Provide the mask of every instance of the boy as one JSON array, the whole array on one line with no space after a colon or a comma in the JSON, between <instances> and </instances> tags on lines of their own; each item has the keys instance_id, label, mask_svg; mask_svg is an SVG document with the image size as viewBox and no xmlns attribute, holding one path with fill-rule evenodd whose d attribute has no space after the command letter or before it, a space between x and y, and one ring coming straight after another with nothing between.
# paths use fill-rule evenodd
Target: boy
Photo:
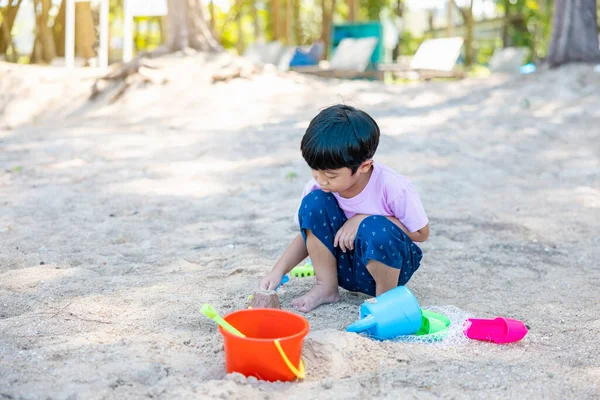
<instances>
[{"instance_id":1,"label":"boy","mask_svg":"<svg viewBox=\"0 0 600 400\"><path fill-rule=\"evenodd\" d=\"M311 122L301 142L301 149L303 157L312 170L313 178L306 185L296 219L301 232L291 243L271 271L259 283L261 289L273 289L279 284L283 276L309 255L314 267L316 284L308 293L292 301L292 306L302 312L307 312L322 304L339 301L338 285L348 290L376 296L407 282L419 266L423 253L415 243L424 242L429 236L428 219L421 202L411 182L384 165L374 162L373 158L379 142L380 132L378 125L367 113L345 105L334 105L320 112Z\"/></svg>"}]
</instances>

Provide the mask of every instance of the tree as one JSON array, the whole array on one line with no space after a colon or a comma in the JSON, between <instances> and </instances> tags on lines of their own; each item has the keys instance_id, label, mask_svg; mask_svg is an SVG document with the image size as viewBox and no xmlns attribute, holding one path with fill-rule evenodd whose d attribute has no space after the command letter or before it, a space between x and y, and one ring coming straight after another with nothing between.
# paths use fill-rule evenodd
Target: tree
<instances>
[{"instance_id":1,"label":"tree","mask_svg":"<svg viewBox=\"0 0 600 400\"><path fill-rule=\"evenodd\" d=\"M30 63L50 63L56 55L56 50L54 44L54 39L48 23L50 9L52 5L51 0L34 0L34 9L36 20L35 37L33 49L30 58Z\"/></svg>"},{"instance_id":2,"label":"tree","mask_svg":"<svg viewBox=\"0 0 600 400\"><path fill-rule=\"evenodd\" d=\"M271 0L271 18L270 20L272 28L272 40L279 40L281 32L280 23L280 0Z\"/></svg>"},{"instance_id":3,"label":"tree","mask_svg":"<svg viewBox=\"0 0 600 400\"><path fill-rule=\"evenodd\" d=\"M262 33L260 21L256 5L256 0L250 0L250 8L251 16L253 21L254 37L255 41L258 41L262 39Z\"/></svg>"},{"instance_id":4,"label":"tree","mask_svg":"<svg viewBox=\"0 0 600 400\"><path fill-rule=\"evenodd\" d=\"M22 0L9 0L7 5L4 9L0 10L0 54L6 54L8 49L11 49L10 59L6 59L15 62L17 61L17 56L12 37L12 29L17 13L22 2Z\"/></svg>"},{"instance_id":5,"label":"tree","mask_svg":"<svg viewBox=\"0 0 600 400\"><path fill-rule=\"evenodd\" d=\"M305 44L305 40L302 28L301 21L301 0L293 0L293 22L295 42L298 44Z\"/></svg>"},{"instance_id":6,"label":"tree","mask_svg":"<svg viewBox=\"0 0 600 400\"><path fill-rule=\"evenodd\" d=\"M600 62L600 53L598 37L597 7L596 0L556 0L555 4L554 13L553 29L550 47L547 60L551 67L557 67L564 64L574 62Z\"/></svg>"},{"instance_id":7,"label":"tree","mask_svg":"<svg viewBox=\"0 0 600 400\"><path fill-rule=\"evenodd\" d=\"M201 0L168 0L168 12L167 19L168 29L166 46L164 46L156 53L167 53L191 48L195 50L204 51L219 51L222 49L209 25Z\"/></svg>"},{"instance_id":8,"label":"tree","mask_svg":"<svg viewBox=\"0 0 600 400\"><path fill-rule=\"evenodd\" d=\"M348 20L351 21L356 21L358 18L358 10L359 4L358 0L347 0L348 14Z\"/></svg>"},{"instance_id":9,"label":"tree","mask_svg":"<svg viewBox=\"0 0 600 400\"><path fill-rule=\"evenodd\" d=\"M467 7L460 7L457 5L455 0L450 0L455 8L459 10L463 20L466 29L465 40L465 66L471 66L473 62L474 54L473 56L474 27L474 23L473 10L474 0L470 0Z\"/></svg>"},{"instance_id":10,"label":"tree","mask_svg":"<svg viewBox=\"0 0 600 400\"><path fill-rule=\"evenodd\" d=\"M90 2L77 2L75 5L75 47L76 53L87 61L95 56L94 46L96 39L93 16ZM65 56L65 36L66 14L66 1L62 0L60 6L57 16L56 15L52 29L54 37L54 43L57 56Z\"/></svg>"},{"instance_id":11,"label":"tree","mask_svg":"<svg viewBox=\"0 0 600 400\"><path fill-rule=\"evenodd\" d=\"M333 15L335 11L336 4L336 0L321 0L322 17L321 34L321 39L324 44L325 49L324 52L324 57L327 58L329 52L331 32L333 21Z\"/></svg>"},{"instance_id":12,"label":"tree","mask_svg":"<svg viewBox=\"0 0 600 400\"><path fill-rule=\"evenodd\" d=\"M150 52L140 53L132 60L126 63L122 63L119 67L114 69L106 75L97 79L92 87L91 100L108 91L116 92L110 98L110 102L116 101L124 95L128 88L135 84L153 83L156 79L148 75L149 71L157 68L144 59L168 54L176 51L193 49L198 51L215 52L221 51L222 47L216 39L207 18L207 14L204 10L201 0L168 0L167 29L167 42L162 46ZM164 82L164 78L159 81Z\"/></svg>"},{"instance_id":13,"label":"tree","mask_svg":"<svg viewBox=\"0 0 600 400\"><path fill-rule=\"evenodd\" d=\"M396 0L396 6L394 11L395 13L396 18L398 18L402 19L404 14L405 6L405 1L403 0ZM392 54L392 58L393 60L397 60L399 55L400 55L400 50L402 38L402 36L393 50Z\"/></svg>"}]
</instances>

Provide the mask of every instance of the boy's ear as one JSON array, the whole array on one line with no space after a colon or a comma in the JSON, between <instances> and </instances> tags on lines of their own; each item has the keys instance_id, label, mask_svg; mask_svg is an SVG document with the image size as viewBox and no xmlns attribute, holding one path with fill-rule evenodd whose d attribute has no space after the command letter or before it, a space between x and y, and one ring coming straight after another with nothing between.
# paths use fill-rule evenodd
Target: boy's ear
<instances>
[{"instance_id":1,"label":"boy's ear","mask_svg":"<svg viewBox=\"0 0 600 400\"><path fill-rule=\"evenodd\" d=\"M360 172L365 173L369 171L373 164L373 160L367 160L362 163L359 168Z\"/></svg>"}]
</instances>

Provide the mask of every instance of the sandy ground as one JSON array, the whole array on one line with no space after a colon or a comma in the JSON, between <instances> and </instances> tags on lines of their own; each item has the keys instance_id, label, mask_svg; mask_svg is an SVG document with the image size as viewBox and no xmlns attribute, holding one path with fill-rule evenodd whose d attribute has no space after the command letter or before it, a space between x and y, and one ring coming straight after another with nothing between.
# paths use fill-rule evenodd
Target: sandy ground
<instances>
[{"instance_id":1,"label":"sandy ground","mask_svg":"<svg viewBox=\"0 0 600 400\"><path fill-rule=\"evenodd\" d=\"M52 112L25 111L28 117L16 118L4 91L4 127L0 132L0 399L220 398L225 399L600 398L600 238L600 75L585 65L514 78L500 76L477 81L390 86L366 82L340 82L268 75L211 86L200 58L174 61L170 84L134 90L120 104L84 103L90 82L76 72L39 85L52 93ZM376 158L410 177L416 183L431 220L432 236L424 246L424 263L409 284L423 306L455 306L477 317L505 316L525 320L531 331L522 342L505 346L476 342L454 346L374 341L344 332L366 297L344 292L340 304L323 306L307 315L312 327L303 349L309 376L304 383L264 383L225 373L222 340L214 325L200 316L199 305L208 301L223 313L244 307L248 296L297 232L292 218L303 186L310 173L299 154L299 141L309 120L323 107L341 100L364 109L376 118L384 132ZM311 286L310 278L285 284L279 295L284 306ZM18 87L18 72L12 71L9 79ZM35 90L21 103L33 105ZM9 82L5 66L2 84Z\"/></svg>"}]
</instances>

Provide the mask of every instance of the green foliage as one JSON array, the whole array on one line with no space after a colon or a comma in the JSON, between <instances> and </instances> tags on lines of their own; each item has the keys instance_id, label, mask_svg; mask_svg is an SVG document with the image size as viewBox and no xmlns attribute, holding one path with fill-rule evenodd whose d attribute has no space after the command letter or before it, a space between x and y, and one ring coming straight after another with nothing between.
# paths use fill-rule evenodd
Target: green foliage
<instances>
[{"instance_id":1,"label":"green foliage","mask_svg":"<svg viewBox=\"0 0 600 400\"><path fill-rule=\"evenodd\" d=\"M499 36L498 38L489 40L475 40L474 42L475 62L480 65L487 65L496 49L502 47L502 40Z\"/></svg>"},{"instance_id":2,"label":"green foliage","mask_svg":"<svg viewBox=\"0 0 600 400\"><path fill-rule=\"evenodd\" d=\"M160 46L164 40L161 30L161 21L162 17L136 17L134 20L134 41L136 50L141 51L150 51Z\"/></svg>"},{"instance_id":3,"label":"green foliage","mask_svg":"<svg viewBox=\"0 0 600 400\"><path fill-rule=\"evenodd\" d=\"M242 41L244 47L243 51L248 45L256 40L254 29L254 21L251 14L250 3L244 3L240 11L236 5L229 9L227 13L223 12L219 7L215 5L215 25L218 38L225 49L236 49L240 39L239 36L238 25L236 21L236 15L241 11ZM257 13L262 33L265 34L265 26L268 33L271 29L268 25L269 16L267 10L258 8Z\"/></svg>"},{"instance_id":4,"label":"green foliage","mask_svg":"<svg viewBox=\"0 0 600 400\"><path fill-rule=\"evenodd\" d=\"M545 10L543 13L540 9L538 0L512 0L507 2L503 1L498 4L499 11L504 14L508 12L509 18L509 23L507 27L508 41L507 45L518 47L529 47L532 51L532 59L542 58L546 55L552 27L551 15L552 11L552 1L543 0Z\"/></svg>"},{"instance_id":5,"label":"green foliage","mask_svg":"<svg viewBox=\"0 0 600 400\"><path fill-rule=\"evenodd\" d=\"M373 21L374 20L379 20L379 17L382 10L387 7L390 8L391 4L390 0L360 0L360 5L363 10L367 16L369 20Z\"/></svg>"},{"instance_id":6,"label":"green foliage","mask_svg":"<svg viewBox=\"0 0 600 400\"><path fill-rule=\"evenodd\" d=\"M421 44L426 38L424 37L416 37L409 31L404 31L401 36L399 44L400 46L400 55L414 55Z\"/></svg>"}]
</instances>

